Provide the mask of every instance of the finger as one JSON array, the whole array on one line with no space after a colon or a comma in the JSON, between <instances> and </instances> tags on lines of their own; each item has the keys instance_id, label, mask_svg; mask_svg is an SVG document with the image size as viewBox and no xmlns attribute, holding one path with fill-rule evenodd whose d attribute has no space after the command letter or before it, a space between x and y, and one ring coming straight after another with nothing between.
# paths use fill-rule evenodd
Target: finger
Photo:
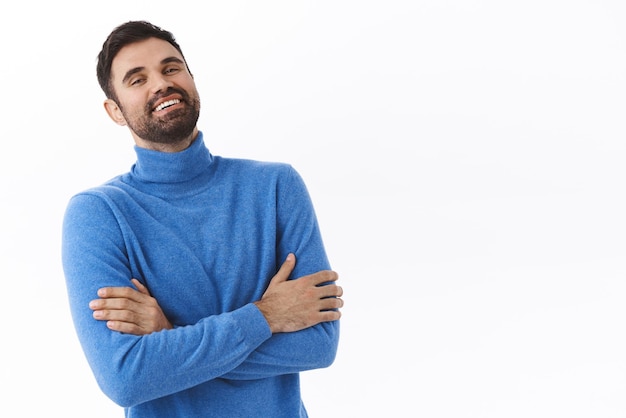
<instances>
[{"instance_id":1,"label":"finger","mask_svg":"<svg viewBox=\"0 0 626 418\"><path fill-rule=\"evenodd\" d=\"M295 256L293 253L289 253L280 268L276 275L272 278L271 282L282 282L286 281L293 270L295 266Z\"/></svg>"},{"instance_id":2,"label":"finger","mask_svg":"<svg viewBox=\"0 0 626 418\"><path fill-rule=\"evenodd\" d=\"M100 310L109 309L113 310L122 309L127 309L133 303L139 303L125 298L106 298L104 299L95 299L89 302L89 308L93 310Z\"/></svg>"},{"instance_id":3,"label":"finger","mask_svg":"<svg viewBox=\"0 0 626 418\"><path fill-rule=\"evenodd\" d=\"M336 285L332 284L329 284L324 286L320 286L318 289L320 297L320 298L335 297L339 297L343 296L343 290L341 286Z\"/></svg>"},{"instance_id":4,"label":"finger","mask_svg":"<svg viewBox=\"0 0 626 418\"><path fill-rule=\"evenodd\" d=\"M338 280L339 278L338 274L334 271L330 270L324 270L313 274L309 276L314 284L314 285L319 286L323 286Z\"/></svg>"},{"instance_id":5,"label":"finger","mask_svg":"<svg viewBox=\"0 0 626 418\"><path fill-rule=\"evenodd\" d=\"M99 297L104 299L111 298L123 298L128 299L139 302L144 298L144 295L137 290L127 286L122 286L118 287L108 287L100 288L97 293Z\"/></svg>"},{"instance_id":6,"label":"finger","mask_svg":"<svg viewBox=\"0 0 626 418\"><path fill-rule=\"evenodd\" d=\"M103 309L103 299L95 299L89 302L89 308L93 310Z\"/></svg>"},{"instance_id":7,"label":"finger","mask_svg":"<svg viewBox=\"0 0 626 418\"><path fill-rule=\"evenodd\" d=\"M101 309L93 311L93 317L98 320L115 321L121 321L125 322L136 323L139 321L136 313L128 310L108 309Z\"/></svg>"},{"instance_id":8,"label":"finger","mask_svg":"<svg viewBox=\"0 0 626 418\"><path fill-rule=\"evenodd\" d=\"M136 311L141 310L142 303L138 301L128 298L108 298L106 299L97 299L90 302L89 307L93 310L117 310Z\"/></svg>"},{"instance_id":9,"label":"finger","mask_svg":"<svg viewBox=\"0 0 626 418\"><path fill-rule=\"evenodd\" d=\"M140 281L134 278L130 280L135 286L139 292L145 295L150 296L150 292L148 291L147 287L143 285Z\"/></svg>"},{"instance_id":10,"label":"finger","mask_svg":"<svg viewBox=\"0 0 626 418\"><path fill-rule=\"evenodd\" d=\"M338 320L340 319L342 315L341 311L337 310L324 310L326 311L319 312L319 314L318 318L320 322L329 322L333 321Z\"/></svg>"},{"instance_id":11,"label":"finger","mask_svg":"<svg viewBox=\"0 0 626 418\"><path fill-rule=\"evenodd\" d=\"M119 332L128 334L141 335L145 334L140 327L132 323L125 322L121 321L109 320L106 324L108 328L114 331L118 331Z\"/></svg>"},{"instance_id":12,"label":"finger","mask_svg":"<svg viewBox=\"0 0 626 418\"><path fill-rule=\"evenodd\" d=\"M332 298L327 298L321 299L319 304L320 310L320 311L333 310L339 309L343 307L344 303L343 299L334 297L330 297Z\"/></svg>"}]
</instances>

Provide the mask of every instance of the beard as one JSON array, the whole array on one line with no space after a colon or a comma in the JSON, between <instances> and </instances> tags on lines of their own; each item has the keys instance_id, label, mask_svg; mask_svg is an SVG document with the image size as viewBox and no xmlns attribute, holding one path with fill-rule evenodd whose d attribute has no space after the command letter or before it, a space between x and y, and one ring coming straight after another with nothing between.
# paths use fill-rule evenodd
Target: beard
<instances>
[{"instance_id":1,"label":"beard","mask_svg":"<svg viewBox=\"0 0 626 418\"><path fill-rule=\"evenodd\" d=\"M123 108L121 104L118 105L130 129L134 132L141 138L149 142L161 144L175 144L183 141L191 135L195 128L199 118L200 106L200 100L198 96L191 97L188 93L183 90L172 88L168 88L168 90L149 101L143 111L132 115ZM185 105L183 108L177 109L168 113L162 117L158 117L154 115L153 111L155 104L160 98L173 94L177 93L182 96L182 101Z\"/></svg>"}]
</instances>

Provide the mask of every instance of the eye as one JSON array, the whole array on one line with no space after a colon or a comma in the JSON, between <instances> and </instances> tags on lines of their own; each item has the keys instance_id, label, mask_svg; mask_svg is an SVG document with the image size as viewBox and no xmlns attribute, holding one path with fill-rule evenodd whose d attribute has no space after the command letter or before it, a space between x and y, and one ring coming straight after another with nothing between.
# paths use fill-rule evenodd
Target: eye
<instances>
[{"instance_id":1,"label":"eye","mask_svg":"<svg viewBox=\"0 0 626 418\"><path fill-rule=\"evenodd\" d=\"M178 67L168 67L164 69L164 74L174 74L180 71L180 68Z\"/></svg>"},{"instance_id":2,"label":"eye","mask_svg":"<svg viewBox=\"0 0 626 418\"><path fill-rule=\"evenodd\" d=\"M138 77L130 80L129 85L131 85L132 86L141 84L146 79Z\"/></svg>"}]
</instances>

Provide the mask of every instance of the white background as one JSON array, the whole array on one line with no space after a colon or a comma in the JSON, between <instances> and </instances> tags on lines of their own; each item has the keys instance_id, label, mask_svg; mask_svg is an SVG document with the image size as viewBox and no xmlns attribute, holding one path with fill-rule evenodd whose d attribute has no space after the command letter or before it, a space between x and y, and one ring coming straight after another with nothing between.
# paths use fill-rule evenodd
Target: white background
<instances>
[{"instance_id":1,"label":"white background","mask_svg":"<svg viewBox=\"0 0 626 418\"><path fill-rule=\"evenodd\" d=\"M60 227L69 196L129 169L135 158L130 135L107 118L95 74L95 58L108 32L124 21L144 18L175 33L195 76L203 103L199 125L213 154L289 162L302 174L314 199L329 256L346 292L340 351L333 367L303 374L303 395L311 417L626 417L626 143L626 3L622 1L543 0L335 1L159 1L27 1L15 2L1 14L0 187L2 357L0 361L0 416L122 417L122 410L100 393L80 349L69 314L60 259Z\"/></svg>"}]
</instances>

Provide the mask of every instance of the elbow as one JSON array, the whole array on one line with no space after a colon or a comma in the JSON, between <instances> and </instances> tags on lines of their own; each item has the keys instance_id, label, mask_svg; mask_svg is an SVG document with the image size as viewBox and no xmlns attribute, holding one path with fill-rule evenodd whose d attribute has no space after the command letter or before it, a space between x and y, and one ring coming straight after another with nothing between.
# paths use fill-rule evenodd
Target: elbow
<instances>
[{"instance_id":1,"label":"elbow","mask_svg":"<svg viewBox=\"0 0 626 418\"><path fill-rule=\"evenodd\" d=\"M98 384L103 393L118 406L125 408L132 407L146 400L140 399L140 394L132 384L124 384L120 382L111 383L112 378L107 379L97 379Z\"/></svg>"},{"instance_id":2,"label":"elbow","mask_svg":"<svg viewBox=\"0 0 626 418\"><path fill-rule=\"evenodd\" d=\"M154 372L146 363L143 353L145 349L142 344L143 338L125 334L111 333L108 338L115 338L121 340L116 342L119 346L115 349L100 349L94 339L88 340L87 357L96 381L103 394L116 404L124 408L132 407L158 397L160 393L160 385L156 383Z\"/></svg>"},{"instance_id":3,"label":"elbow","mask_svg":"<svg viewBox=\"0 0 626 418\"><path fill-rule=\"evenodd\" d=\"M336 358L337 354L338 345L335 343L336 344L329 345L329 346L326 351L325 349L325 354L321 360L320 358L320 366L321 368L325 368L331 366L334 362Z\"/></svg>"},{"instance_id":4,"label":"elbow","mask_svg":"<svg viewBox=\"0 0 626 418\"><path fill-rule=\"evenodd\" d=\"M334 363L336 356L336 351L326 351L324 356L318 359L318 364L317 362L316 368L326 368L330 366Z\"/></svg>"},{"instance_id":5,"label":"elbow","mask_svg":"<svg viewBox=\"0 0 626 418\"><path fill-rule=\"evenodd\" d=\"M126 408L131 407L150 400L158 396L154 383L145 374L135 368L125 369L122 367L114 367L111 363L108 368L99 372L95 373L95 377L101 391L112 401L121 407Z\"/></svg>"},{"instance_id":6,"label":"elbow","mask_svg":"<svg viewBox=\"0 0 626 418\"><path fill-rule=\"evenodd\" d=\"M317 367L322 368L328 367L334 363L337 355L339 339L339 320L322 324L321 329L323 330L324 338L319 340L320 346L318 358L318 363Z\"/></svg>"}]
</instances>

